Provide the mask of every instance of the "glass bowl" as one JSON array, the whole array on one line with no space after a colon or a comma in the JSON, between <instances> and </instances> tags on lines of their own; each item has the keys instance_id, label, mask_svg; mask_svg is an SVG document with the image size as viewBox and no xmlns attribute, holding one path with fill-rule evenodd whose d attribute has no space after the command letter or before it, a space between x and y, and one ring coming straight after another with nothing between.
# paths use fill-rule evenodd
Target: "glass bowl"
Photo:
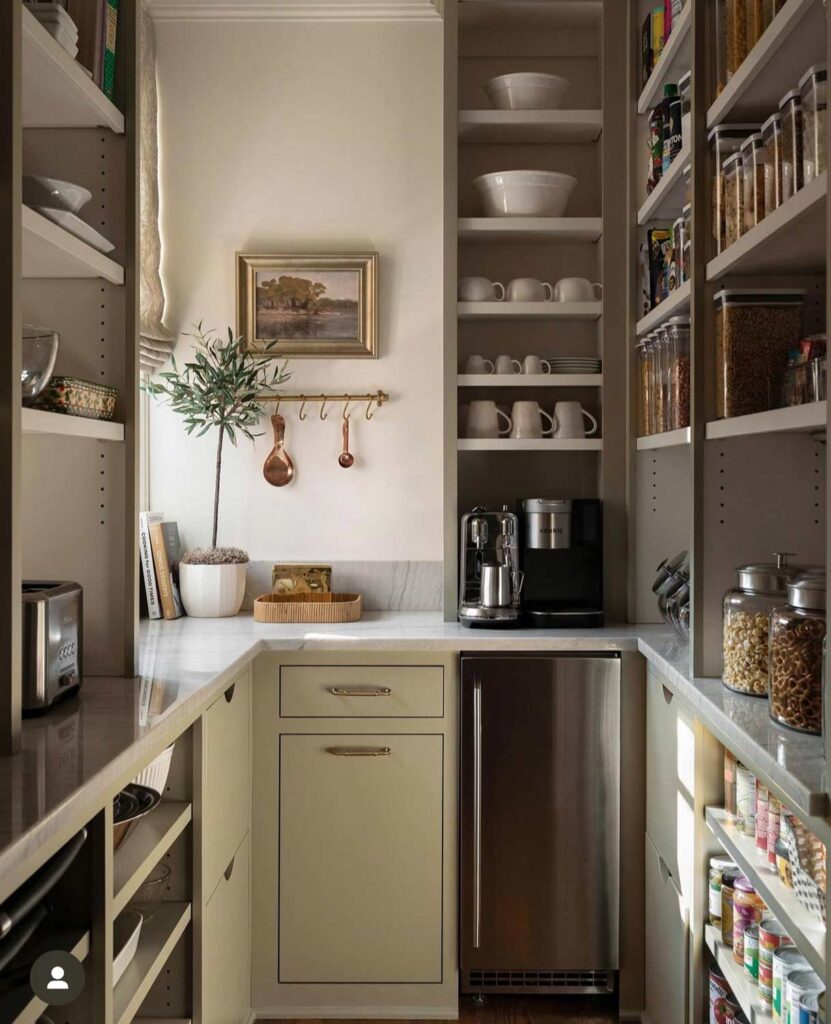
<instances>
[{"instance_id":1,"label":"glass bowl","mask_svg":"<svg viewBox=\"0 0 831 1024\"><path fill-rule=\"evenodd\" d=\"M59 334L53 330L27 324L23 326L22 337L21 370L21 388L23 400L28 400L37 396L46 387L53 374L59 346Z\"/></svg>"}]
</instances>

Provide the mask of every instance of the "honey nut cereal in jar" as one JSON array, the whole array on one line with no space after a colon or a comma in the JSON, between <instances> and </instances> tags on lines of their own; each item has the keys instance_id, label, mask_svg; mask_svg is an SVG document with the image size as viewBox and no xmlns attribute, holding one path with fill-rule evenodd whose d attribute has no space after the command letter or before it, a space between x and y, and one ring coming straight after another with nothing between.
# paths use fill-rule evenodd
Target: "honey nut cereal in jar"
<instances>
[{"instance_id":1,"label":"honey nut cereal in jar","mask_svg":"<svg viewBox=\"0 0 831 1024\"><path fill-rule=\"evenodd\" d=\"M788 603L772 610L770 621L770 715L777 722L796 730L819 735L822 731L822 677L823 645L826 629L826 578L824 572L812 572L799 577L788 584Z\"/></svg>"}]
</instances>

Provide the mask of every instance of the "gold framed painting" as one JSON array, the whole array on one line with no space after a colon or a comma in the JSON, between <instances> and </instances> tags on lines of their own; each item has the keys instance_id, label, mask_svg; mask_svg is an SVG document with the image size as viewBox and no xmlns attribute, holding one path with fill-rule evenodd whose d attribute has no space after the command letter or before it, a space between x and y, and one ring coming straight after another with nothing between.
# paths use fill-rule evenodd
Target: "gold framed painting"
<instances>
[{"instance_id":1,"label":"gold framed painting","mask_svg":"<svg viewBox=\"0 0 831 1024\"><path fill-rule=\"evenodd\" d=\"M378 354L377 318L378 288L378 253L319 254L255 254L238 252L236 256L238 332L250 352L262 351L266 345L277 341L268 351L269 357L320 358L376 358Z\"/></svg>"}]
</instances>

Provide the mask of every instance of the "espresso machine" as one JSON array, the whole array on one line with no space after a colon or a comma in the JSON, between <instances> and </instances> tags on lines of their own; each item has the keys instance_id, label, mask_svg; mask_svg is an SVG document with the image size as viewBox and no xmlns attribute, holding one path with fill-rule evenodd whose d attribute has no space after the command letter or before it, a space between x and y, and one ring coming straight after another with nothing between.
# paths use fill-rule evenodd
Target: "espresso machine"
<instances>
[{"instance_id":1,"label":"espresso machine","mask_svg":"<svg viewBox=\"0 0 831 1024\"><path fill-rule=\"evenodd\" d=\"M524 576L523 611L527 625L538 628L598 627L603 625L603 550L602 501L595 499L561 499L529 498L520 502L520 563Z\"/></svg>"},{"instance_id":2,"label":"espresso machine","mask_svg":"<svg viewBox=\"0 0 831 1024\"><path fill-rule=\"evenodd\" d=\"M520 595L523 584L523 576L519 569L518 530L518 518L504 506L501 511L491 511L478 507L462 516L460 548L460 589L458 615L460 623L469 627L509 627L517 625L520 617Z\"/></svg>"}]
</instances>

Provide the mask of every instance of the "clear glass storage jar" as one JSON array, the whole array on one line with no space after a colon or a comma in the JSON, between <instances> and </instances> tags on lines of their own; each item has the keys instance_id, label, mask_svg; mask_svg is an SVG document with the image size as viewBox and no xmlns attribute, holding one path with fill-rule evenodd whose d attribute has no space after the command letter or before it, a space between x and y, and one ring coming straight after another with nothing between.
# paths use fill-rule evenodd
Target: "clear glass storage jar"
<instances>
[{"instance_id":1,"label":"clear glass storage jar","mask_svg":"<svg viewBox=\"0 0 831 1024\"><path fill-rule=\"evenodd\" d=\"M805 186L825 170L826 164L825 146L826 116L827 66L824 64L811 67L802 77L799 84L802 106L803 172L803 179Z\"/></svg>"},{"instance_id":2,"label":"clear glass storage jar","mask_svg":"<svg viewBox=\"0 0 831 1024\"><path fill-rule=\"evenodd\" d=\"M747 55L747 11L749 0L726 0L725 24L726 56L726 76L728 81L739 68Z\"/></svg>"},{"instance_id":3,"label":"clear glass storage jar","mask_svg":"<svg viewBox=\"0 0 831 1024\"><path fill-rule=\"evenodd\" d=\"M788 553L776 553L776 563L748 564L737 568L738 586L725 592L723 603L723 684L732 690L761 697L767 697L769 686L769 624L771 611L786 599L788 582L801 570L787 564Z\"/></svg>"},{"instance_id":4,"label":"clear glass storage jar","mask_svg":"<svg viewBox=\"0 0 831 1024\"><path fill-rule=\"evenodd\" d=\"M724 185L724 206L725 226L724 243L727 248L743 235L744 225L743 166L741 153L737 152L726 159L722 167L722 173Z\"/></svg>"},{"instance_id":5,"label":"clear glass storage jar","mask_svg":"<svg viewBox=\"0 0 831 1024\"><path fill-rule=\"evenodd\" d=\"M655 416L654 421L655 433L662 433L670 429L668 425L671 421L670 400L668 348L665 329L663 325L654 332L653 344L655 392L654 402Z\"/></svg>"},{"instance_id":6,"label":"clear glass storage jar","mask_svg":"<svg viewBox=\"0 0 831 1024\"><path fill-rule=\"evenodd\" d=\"M762 133L758 132L748 137L741 146L743 193L743 212L742 235L750 230L765 217L764 182L764 150Z\"/></svg>"},{"instance_id":7,"label":"clear glass storage jar","mask_svg":"<svg viewBox=\"0 0 831 1024\"><path fill-rule=\"evenodd\" d=\"M783 201L785 201L803 187L802 163L803 159L803 127L801 94L797 88L787 93L778 104L782 123L782 187Z\"/></svg>"},{"instance_id":8,"label":"clear glass storage jar","mask_svg":"<svg viewBox=\"0 0 831 1024\"><path fill-rule=\"evenodd\" d=\"M781 394L789 351L801 337L805 291L798 289L725 289L716 294L716 393L717 417L723 418L770 410L777 406Z\"/></svg>"},{"instance_id":9,"label":"clear glass storage jar","mask_svg":"<svg viewBox=\"0 0 831 1024\"><path fill-rule=\"evenodd\" d=\"M668 429L680 429L690 426L690 318L686 316L678 316L669 319L665 326L665 334L667 341L669 368L671 422Z\"/></svg>"},{"instance_id":10,"label":"clear glass storage jar","mask_svg":"<svg viewBox=\"0 0 831 1024\"><path fill-rule=\"evenodd\" d=\"M725 190L724 185L723 165L728 156L738 152L742 143L748 136L759 130L758 125L748 124L721 124L712 128L708 135L708 143L710 147L713 162L712 201L713 216L712 227L713 249L714 254L720 253L726 246Z\"/></svg>"},{"instance_id":11,"label":"clear glass storage jar","mask_svg":"<svg viewBox=\"0 0 831 1024\"><path fill-rule=\"evenodd\" d=\"M782 123L780 115L776 113L767 119L762 126L762 130L764 153L764 191L765 213L769 214L780 206L783 200L782 191Z\"/></svg>"},{"instance_id":12,"label":"clear glass storage jar","mask_svg":"<svg viewBox=\"0 0 831 1024\"><path fill-rule=\"evenodd\" d=\"M822 733L822 676L823 642L826 630L826 576L822 571L799 576L788 584L787 603L772 610L770 622L770 714L774 720L793 729L818 735Z\"/></svg>"},{"instance_id":13,"label":"clear glass storage jar","mask_svg":"<svg viewBox=\"0 0 831 1024\"><path fill-rule=\"evenodd\" d=\"M768 23L766 19L765 0L746 0L746 39L747 53L751 51L761 37Z\"/></svg>"}]
</instances>

